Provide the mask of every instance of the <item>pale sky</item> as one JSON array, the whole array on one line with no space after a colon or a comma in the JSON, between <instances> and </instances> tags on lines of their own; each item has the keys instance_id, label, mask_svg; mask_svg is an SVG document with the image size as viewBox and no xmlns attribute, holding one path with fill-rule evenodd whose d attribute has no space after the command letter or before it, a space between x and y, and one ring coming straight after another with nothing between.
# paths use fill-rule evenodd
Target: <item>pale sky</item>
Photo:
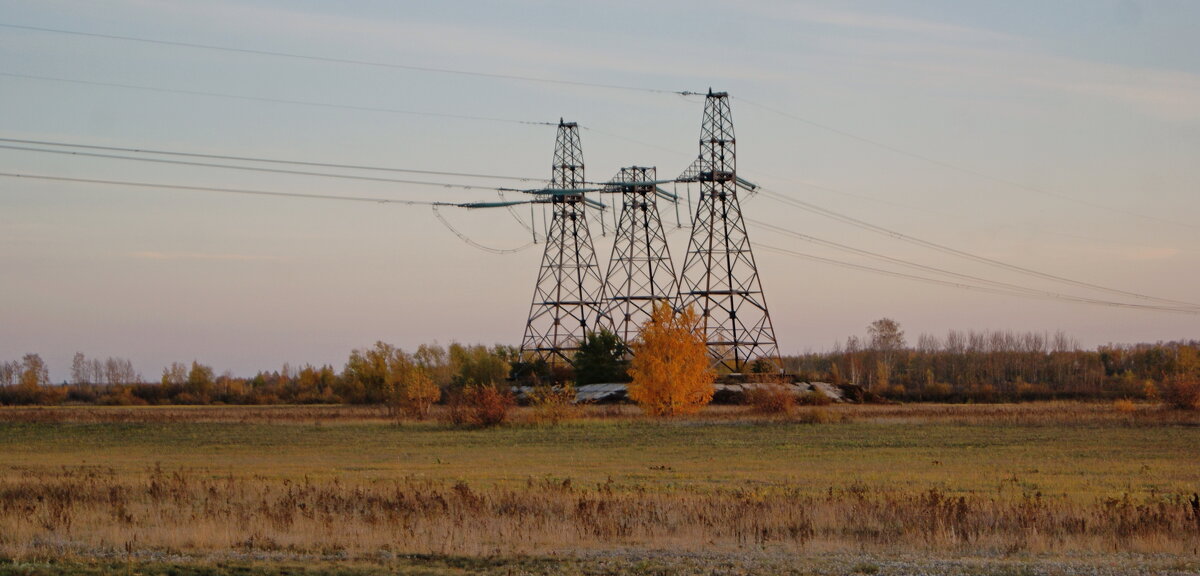
<instances>
[{"instance_id":1,"label":"pale sky","mask_svg":"<svg viewBox=\"0 0 1200 576\"><path fill-rule=\"evenodd\" d=\"M1139 294L1193 302L1200 300L1200 161L1200 3L1185 0L721 2L338 2L114 0L0 1L0 138L548 179L555 128L522 122L579 121L588 180L606 180L624 165L651 165L668 178L682 172L697 153L703 98L201 49L31 29L38 28L340 59L674 91L728 90L738 139L738 174L778 193L918 238L1026 268ZM241 375L303 363L343 365L350 350L383 340L408 349L426 341L520 344L542 246L507 255L485 253L460 240L425 207L0 178L0 361L37 351L50 363L52 380L66 379L72 353L130 358L145 378L156 379L166 363L195 360ZM898 320L910 336L961 329L1068 332L1086 346L1200 337L1200 316L1006 296L916 282L759 250L756 255L782 353L825 350L884 315ZM0 148L0 173L418 200L497 200L492 192L88 158ZM877 235L760 195L745 200L745 217L899 259L1060 294L1133 303L1143 301L1020 275ZM442 210L446 219L475 242L499 248L522 247L531 237L506 211ZM750 225L751 241L851 263L934 277L766 230ZM512 181L391 174L400 178L511 187ZM687 230L671 234L676 265L682 260ZM612 242L595 228L597 252L606 260ZM674 208L663 206L664 220L674 225Z\"/></svg>"}]
</instances>

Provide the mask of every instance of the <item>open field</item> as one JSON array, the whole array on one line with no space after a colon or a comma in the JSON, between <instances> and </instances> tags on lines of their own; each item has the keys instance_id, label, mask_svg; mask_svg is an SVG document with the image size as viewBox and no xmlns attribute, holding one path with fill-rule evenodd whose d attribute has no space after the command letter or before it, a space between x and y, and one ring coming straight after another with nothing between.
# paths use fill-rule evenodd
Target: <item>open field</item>
<instances>
[{"instance_id":1,"label":"open field","mask_svg":"<svg viewBox=\"0 0 1200 576\"><path fill-rule=\"evenodd\" d=\"M836 406L803 410L789 418L749 417L741 407L715 407L694 418L649 421L630 408L592 407L584 418L557 426L539 425L523 412L511 426L485 430L456 429L436 422L388 422L376 409L348 407L61 408L0 409L0 555L27 564L0 566L0 573L46 574L48 558L74 559L70 569L86 573L88 562L136 562L148 574L164 563L201 569L228 561L250 572L272 573L291 561L354 573L694 573L785 572L808 573L1021 573L1032 564L1044 573L1122 573L1124 568L1186 573L1200 569L1200 435L1200 415L1145 406L1127 414L1108 404L944 406Z\"/></svg>"}]
</instances>

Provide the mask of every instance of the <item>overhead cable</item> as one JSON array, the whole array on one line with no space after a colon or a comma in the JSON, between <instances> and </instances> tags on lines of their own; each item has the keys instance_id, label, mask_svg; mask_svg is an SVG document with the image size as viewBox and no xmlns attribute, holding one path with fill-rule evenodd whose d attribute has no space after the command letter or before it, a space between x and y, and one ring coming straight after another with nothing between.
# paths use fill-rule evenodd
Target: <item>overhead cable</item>
<instances>
[{"instance_id":1,"label":"overhead cable","mask_svg":"<svg viewBox=\"0 0 1200 576\"><path fill-rule=\"evenodd\" d=\"M501 188L485 186L440 182L377 177L345 174L340 174L237 165L130 156L68 150L61 150L15 146L0 144L0 149L6 149L35 152L144 162L260 172L367 181L471 190L496 191Z\"/></svg>"},{"instance_id":2,"label":"overhead cable","mask_svg":"<svg viewBox=\"0 0 1200 576\"><path fill-rule=\"evenodd\" d=\"M545 180L541 178L522 177L472 173L374 166L368 165L319 162L243 156L174 151L158 149L137 148L75 143L56 141L9 138L0 137L0 142L85 149L186 157L303 166L371 171L406 173L519 181L528 182Z\"/></svg>"},{"instance_id":3,"label":"overhead cable","mask_svg":"<svg viewBox=\"0 0 1200 576\"><path fill-rule=\"evenodd\" d=\"M46 81L69 83L88 86L97 86L165 93L232 99L277 104L284 104L359 111L468 120L539 126L557 126L557 122L534 121L423 111L327 103L311 101L242 95L205 91L165 88L141 85L86 80L0 71L0 76Z\"/></svg>"},{"instance_id":4,"label":"overhead cable","mask_svg":"<svg viewBox=\"0 0 1200 576\"><path fill-rule=\"evenodd\" d=\"M908 261L818 238L752 219L746 220L760 228L810 242L874 259L906 267L951 277L970 282L976 282L1007 290L1053 299L1094 304L1112 305L1123 304L1119 302L1080 297L1068 294L1036 289L1005 282L997 281L973 275L959 273L935 267ZM1200 312L1200 309L1181 307L1179 311L1189 311Z\"/></svg>"},{"instance_id":5,"label":"overhead cable","mask_svg":"<svg viewBox=\"0 0 1200 576\"><path fill-rule=\"evenodd\" d=\"M775 108L739 97L737 100L766 111L784 117L863 143L904 156L920 160L946 169L969 175L999 184L1037 194L1051 197L1101 210L1191 229L1200 229L1198 225L1117 208L1039 188L977 170L952 163L868 138Z\"/></svg>"},{"instance_id":6,"label":"overhead cable","mask_svg":"<svg viewBox=\"0 0 1200 576\"><path fill-rule=\"evenodd\" d=\"M1161 298L1124 290L1116 289L1043 272L982 256L911 236L828 209L763 188L760 190L764 196L801 209L885 236L965 259L1043 279L1098 291L1178 306L1185 306L1200 309L1200 305L1190 302Z\"/></svg>"},{"instance_id":7,"label":"overhead cable","mask_svg":"<svg viewBox=\"0 0 1200 576\"><path fill-rule=\"evenodd\" d=\"M1164 306L1105 301L1064 295L1056 297L1022 291L1017 291L938 279L841 261L765 244L755 243L756 247L768 251L824 263L840 267L960 289L1002 295L1041 299L1068 300L1080 303L1116 308L1196 315L1200 315L1200 310Z\"/></svg>"},{"instance_id":8,"label":"overhead cable","mask_svg":"<svg viewBox=\"0 0 1200 576\"><path fill-rule=\"evenodd\" d=\"M223 46L208 44L156 39L122 35L109 34L7 23L0 23L0 27L30 31L150 44L219 51L231 53L256 55L330 63L423 72L549 84L661 94L670 94L688 96L697 94L697 92L642 87L519 75L474 71L364 60L348 58L301 54L267 50Z\"/></svg>"},{"instance_id":9,"label":"overhead cable","mask_svg":"<svg viewBox=\"0 0 1200 576\"><path fill-rule=\"evenodd\" d=\"M502 255L512 254L521 252L535 245L535 242L530 242L518 247L509 249L502 249L487 246L475 241L451 225L442 215L439 210L439 205L434 204L432 207L433 214L448 230L465 243L479 250L493 254Z\"/></svg>"},{"instance_id":10,"label":"overhead cable","mask_svg":"<svg viewBox=\"0 0 1200 576\"><path fill-rule=\"evenodd\" d=\"M208 192L248 195L362 202L416 206L436 206L467 207L461 203L430 201L420 201L375 197L350 196L310 193L269 191L157 183L70 177L0 172L0 177L79 183L109 185L131 187Z\"/></svg>"}]
</instances>

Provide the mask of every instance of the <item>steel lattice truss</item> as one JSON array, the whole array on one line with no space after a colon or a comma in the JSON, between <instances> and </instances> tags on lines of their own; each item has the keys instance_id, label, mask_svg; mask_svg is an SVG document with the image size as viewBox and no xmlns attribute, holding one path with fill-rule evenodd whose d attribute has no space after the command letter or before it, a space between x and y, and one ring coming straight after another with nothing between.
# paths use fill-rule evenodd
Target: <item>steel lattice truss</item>
<instances>
[{"instance_id":1,"label":"steel lattice truss","mask_svg":"<svg viewBox=\"0 0 1200 576\"><path fill-rule=\"evenodd\" d=\"M735 140L727 93L710 93L706 97L700 144L700 157L678 180L700 182L700 195L693 223L692 233L681 273L679 299L680 308L694 307L699 315L710 354L716 366L734 373L745 372L751 362L763 360L773 363L776 370L780 367L775 336L741 211L737 193L739 181L736 175Z\"/></svg>"},{"instance_id":2,"label":"steel lattice truss","mask_svg":"<svg viewBox=\"0 0 1200 576\"><path fill-rule=\"evenodd\" d=\"M673 301L677 294L675 272L669 252L656 200L659 195L669 196L657 187L655 167L634 167L622 168L606 187L605 192L621 193L622 207L616 228L613 248L605 280L605 316L611 321L614 332L625 342L632 342L637 336L642 325L649 318L656 301Z\"/></svg>"},{"instance_id":3,"label":"steel lattice truss","mask_svg":"<svg viewBox=\"0 0 1200 576\"><path fill-rule=\"evenodd\" d=\"M603 285L586 218L584 166L577 123L559 122L550 189L542 191L549 196L552 217L546 233L545 248L521 349L522 357L528 360L542 359L554 365L569 361L586 332L606 324L602 316Z\"/></svg>"}]
</instances>

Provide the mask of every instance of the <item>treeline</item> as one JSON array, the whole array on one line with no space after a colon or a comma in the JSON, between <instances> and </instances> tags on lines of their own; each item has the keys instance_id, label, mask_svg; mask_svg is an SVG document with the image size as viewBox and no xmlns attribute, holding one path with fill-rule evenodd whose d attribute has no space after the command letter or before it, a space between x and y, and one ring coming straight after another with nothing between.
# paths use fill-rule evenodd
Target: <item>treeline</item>
<instances>
[{"instance_id":1,"label":"treeline","mask_svg":"<svg viewBox=\"0 0 1200 576\"><path fill-rule=\"evenodd\" d=\"M451 392L475 384L502 384L507 381L519 351L503 345L423 345L411 353L379 341L372 347L353 351L340 371L329 365L292 367L285 364L279 371L261 372L250 378L237 377L228 372L218 375L212 367L196 361L189 363L175 362L164 368L158 381L148 381L133 369L131 361L122 358L92 359L76 353L69 382L52 386L45 363L38 354L27 354L19 361L0 362L0 405L76 403L110 405L221 404L380 404L399 408L407 402L437 400L442 391ZM420 388L421 399L411 397Z\"/></svg>"},{"instance_id":2,"label":"treeline","mask_svg":"<svg viewBox=\"0 0 1200 576\"><path fill-rule=\"evenodd\" d=\"M868 393L887 399L909 401L967 401L982 402L1060 399L1156 399L1179 380L1200 378L1200 341L1195 340L1121 346L1111 345L1082 351L1075 340L1063 334L1019 333L1008 331L950 331L942 338L923 333L910 347L898 323L885 318L870 325L866 339L852 336L831 351L784 358L785 369L803 380L857 385Z\"/></svg>"},{"instance_id":3,"label":"treeline","mask_svg":"<svg viewBox=\"0 0 1200 576\"><path fill-rule=\"evenodd\" d=\"M509 384L627 382L628 353L622 342L610 333L590 334L570 367L521 362L516 347L497 345L423 345L410 352L382 342L351 353L344 366L287 366L247 378L217 372L201 362L171 363L153 382L143 377L123 358L91 359L76 353L69 382L51 386L45 364L37 354L28 354L18 361L0 362L0 404L54 404L69 403L115 405L212 404L380 404L392 411L422 415L433 402L452 402L473 385L505 387ZM784 370L796 381L828 381L865 400L961 402L991 402L1059 399L1160 399L1183 406L1200 402L1200 340L1081 349L1076 341L1064 334L1018 333L1007 331L949 331L944 337L922 334L911 346L898 322L885 318L871 324L865 337L852 336L829 351L782 358ZM761 371L773 371L767 362Z\"/></svg>"}]
</instances>

